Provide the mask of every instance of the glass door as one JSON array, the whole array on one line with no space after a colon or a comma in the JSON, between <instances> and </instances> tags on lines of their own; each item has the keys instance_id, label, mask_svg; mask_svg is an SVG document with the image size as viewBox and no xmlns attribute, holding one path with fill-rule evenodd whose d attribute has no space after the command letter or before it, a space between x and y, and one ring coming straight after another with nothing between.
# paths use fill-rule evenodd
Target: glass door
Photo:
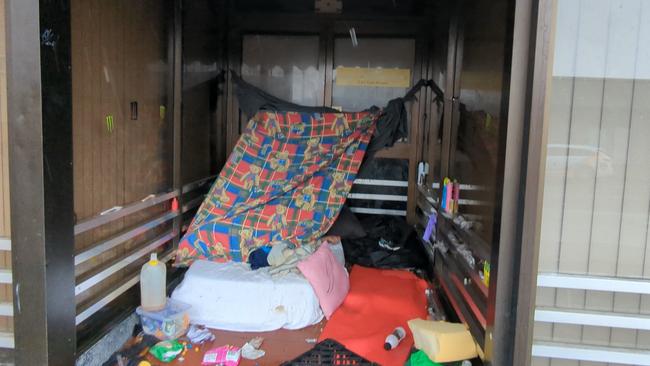
<instances>
[{"instance_id":1,"label":"glass door","mask_svg":"<svg viewBox=\"0 0 650 366\"><path fill-rule=\"evenodd\" d=\"M534 332L533 364L540 366L563 365L650 365L650 142L650 1L642 0L623 1L619 0L580 1L557 0L552 63L552 74L547 83L548 137L542 216Z\"/></svg>"}]
</instances>

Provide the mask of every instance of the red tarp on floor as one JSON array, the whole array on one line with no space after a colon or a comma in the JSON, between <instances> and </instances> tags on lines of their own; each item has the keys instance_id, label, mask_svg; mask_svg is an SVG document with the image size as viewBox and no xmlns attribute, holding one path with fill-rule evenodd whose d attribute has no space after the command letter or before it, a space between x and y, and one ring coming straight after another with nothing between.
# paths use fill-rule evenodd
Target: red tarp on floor
<instances>
[{"instance_id":1,"label":"red tarp on floor","mask_svg":"<svg viewBox=\"0 0 650 366\"><path fill-rule=\"evenodd\" d=\"M425 291L428 284L423 280L418 278L410 272L398 270L383 270L354 266L351 271L350 280L350 291L344 302L328 322L320 336L320 340L331 338L337 340L350 350L369 360L384 366L404 365L413 344L413 338L406 321L416 318L427 318L427 305ZM395 350L387 351L383 348L385 337L398 326L403 326L408 335Z\"/></svg>"}]
</instances>

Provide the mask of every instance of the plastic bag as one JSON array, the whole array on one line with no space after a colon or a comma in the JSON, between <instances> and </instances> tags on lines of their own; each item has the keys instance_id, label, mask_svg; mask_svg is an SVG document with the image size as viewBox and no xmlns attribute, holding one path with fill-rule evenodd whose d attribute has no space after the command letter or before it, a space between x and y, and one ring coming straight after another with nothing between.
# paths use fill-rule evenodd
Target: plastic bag
<instances>
[{"instance_id":1,"label":"plastic bag","mask_svg":"<svg viewBox=\"0 0 650 366\"><path fill-rule=\"evenodd\" d=\"M241 351L239 347L229 346L223 346L207 351L204 355L202 365L205 366L223 365L224 366L236 366L239 364L241 357Z\"/></svg>"},{"instance_id":2,"label":"plastic bag","mask_svg":"<svg viewBox=\"0 0 650 366\"><path fill-rule=\"evenodd\" d=\"M184 348L182 344L175 340L169 340L160 342L153 346L149 351L155 358L163 362L170 362L176 358L183 350Z\"/></svg>"}]
</instances>

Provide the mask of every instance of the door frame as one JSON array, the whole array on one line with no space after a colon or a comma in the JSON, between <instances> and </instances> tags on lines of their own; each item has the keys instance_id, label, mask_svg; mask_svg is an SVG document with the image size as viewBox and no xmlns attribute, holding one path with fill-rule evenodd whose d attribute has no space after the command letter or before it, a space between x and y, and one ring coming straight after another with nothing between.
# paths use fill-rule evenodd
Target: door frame
<instances>
[{"instance_id":1,"label":"door frame","mask_svg":"<svg viewBox=\"0 0 650 366\"><path fill-rule=\"evenodd\" d=\"M14 303L14 325L15 363L21 365L73 365L76 353L74 247L72 144L72 92L71 69L70 1L11 0L6 3L8 115L12 241L12 288Z\"/></svg>"},{"instance_id":2,"label":"door frame","mask_svg":"<svg viewBox=\"0 0 650 366\"><path fill-rule=\"evenodd\" d=\"M516 0L515 7L506 150L505 173L503 187L501 231L496 298L500 300L495 302L492 352L494 365L531 365L531 357L534 321L534 315L544 182L548 120L546 97L547 80L550 75L555 0Z\"/></svg>"}]
</instances>

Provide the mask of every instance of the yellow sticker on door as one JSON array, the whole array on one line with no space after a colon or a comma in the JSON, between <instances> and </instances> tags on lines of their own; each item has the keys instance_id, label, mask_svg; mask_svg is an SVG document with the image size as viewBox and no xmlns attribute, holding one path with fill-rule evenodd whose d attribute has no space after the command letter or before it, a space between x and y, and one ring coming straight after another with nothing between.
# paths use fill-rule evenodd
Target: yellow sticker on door
<instances>
[{"instance_id":1,"label":"yellow sticker on door","mask_svg":"<svg viewBox=\"0 0 650 366\"><path fill-rule=\"evenodd\" d=\"M410 69L388 68L372 68L350 67L338 67L336 70L336 77L335 81L337 86L353 86L376 87L393 87L406 88L410 86L411 76Z\"/></svg>"}]
</instances>

